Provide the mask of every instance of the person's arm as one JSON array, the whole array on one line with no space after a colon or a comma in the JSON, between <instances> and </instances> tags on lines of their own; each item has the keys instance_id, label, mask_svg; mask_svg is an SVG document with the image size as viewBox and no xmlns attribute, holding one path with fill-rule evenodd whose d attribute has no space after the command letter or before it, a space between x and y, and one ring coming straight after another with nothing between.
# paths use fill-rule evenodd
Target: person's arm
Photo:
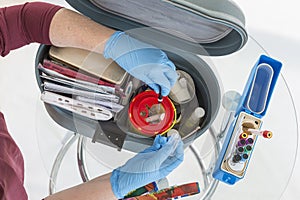
<instances>
[{"instance_id":1,"label":"person's arm","mask_svg":"<svg viewBox=\"0 0 300 200\"><path fill-rule=\"evenodd\" d=\"M79 13L63 7L47 3L39 2L33 2L4 8L0 8L0 52L2 49L1 55L3 56L7 55L10 51L31 43L36 42L43 44L51 44L60 47L75 47L97 52L102 54L105 43L115 31L114 30L100 24Z\"/></svg>"},{"instance_id":2,"label":"person's arm","mask_svg":"<svg viewBox=\"0 0 300 200\"><path fill-rule=\"evenodd\" d=\"M50 26L50 33L49 33L52 44L61 47L76 47L103 54L105 58L111 58L130 74L136 78L141 80L153 89L157 93L161 92L162 96L167 96L175 83L178 76L175 70L175 65L170 61L165 53L159 49L151 45L147 44L135 39L123 32L114 30L97 23L90 19L76 12L66 9L61 9L54 16Z\"/></svg>"},{"instance_id":3,"label":"person's arm","mask_svg":"<svg viewBox=\"0 0 300 200\"><path fill-rule=\"evenodd\" d=\"M40 2L34 2L32 3L27 3L8 7L0 8L0 56L6 56L12 50L17 49L25 45L36 42L46 44L51 44L49 37L49 26L53 17L57 11L63 7L59 6Z\"/></svg>"},{"instance_id":4,"label":"person's arm","mask_svg":"<svg viewBox=\"0 0 300 200\"><path fill-rule=\"evenodd\" d=\"M56 46L63 47L74 47L96 52L102 54L104 49L105 43L115 31L115 30L109 28L99 24L88 18L78 13L68 9L64 8L57 12L54 16L50 25L49 37L52 44Z\"/></svg>"},{"instance_id":5,"label":"person's arm","mask_svg":"<svg viewBox=\"0 0 300 200\"><path fill-rule=\"evenodd\" d=\"M130 192L136 189L158 180L164 178L182 163L184 158L183 145L179 134L168 137L169 138L157 135L154 140L153 145L147 148L130 159L123 165L113 170L113 172L96 178L92 180L74 187L61 191L46 198L45 200L70 200L68 199L77 200L113 200L117 198L120 199Z\"/></svg>"},{"instance_id":6,"label":"person's arm","mask_svg":"<svg viewBox=\"0 0 300 200\"><path fill-rule=\"evenodd\" d=\"M81 184L56 193L44 199L45 200L71 200L69 199L76 200L113 200L117 199L112 191L110 180L111 173L109 173L89 181Z\"/></svg>"},{"instance_id":7,"label":"person's arm","mask_svg":"<svg viewBox=\"0 0 300 200\"><path fill-rule=\"evenodd\" d=\"M17 49L25 45L36 42L43 44L54 45L60 47L75 47L85 49L91 51L95 51L99 53L103 53L104 44L115 31L115 30L105 27L74 11L60 6L42 2L33 2L2 8L0 8L0 55L5 56L12 50Z\"/></svg>"},{"instance_id":8,"label":"person's arm","mask_svg":"<svg viewBox=\"0 0 300 200\"><path fill-rule=\"evenodd\" d=\"M60 47L74 47L88 50L103 54L105 58L111 58L130 74L136 78L142 81L153 89L158 94L160 90L163 96L167 96L175 83L178 77L175 66L168 58L165 52L153 46L135 39L123 32L114 30L97 23L90 19L78 13L62 7L46 3L36 2L4 8L0 8L0 55L5 56L12 50L34 42L50 45L51 44Z\"/></svg>"}]
</instances>

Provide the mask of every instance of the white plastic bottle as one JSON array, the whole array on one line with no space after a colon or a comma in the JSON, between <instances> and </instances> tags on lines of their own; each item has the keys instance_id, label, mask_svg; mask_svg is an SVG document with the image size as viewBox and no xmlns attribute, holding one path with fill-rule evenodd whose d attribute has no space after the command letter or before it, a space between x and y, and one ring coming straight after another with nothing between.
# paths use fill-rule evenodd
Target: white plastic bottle
<instances>
[{"instance_id":1,"label":"white plastic bottle","mask_svg":"<svg viewBox=\"0 0 300 200\"><path fill-rule=\"evenodd\" d=\"M201 119L205 114L205 110L201 107L197 107L185 122L184 121L182 125L179 129L179 133L182 135L185 135L189 133L199 125Z\"/></svg>"}]
</instances>

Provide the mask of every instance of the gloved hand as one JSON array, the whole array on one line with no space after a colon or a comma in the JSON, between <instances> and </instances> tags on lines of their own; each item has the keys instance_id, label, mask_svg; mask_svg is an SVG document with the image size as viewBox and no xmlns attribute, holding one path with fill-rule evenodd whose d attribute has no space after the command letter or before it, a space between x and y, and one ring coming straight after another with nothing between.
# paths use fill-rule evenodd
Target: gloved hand
<instances>
[{"instance_id":1,"label":"gloved hand","mask_svg":"<svg viewBox=\"0 0 300 200\"><path fill-rule=\"evenodd\" d=\"M165 177L177 167L183 160L184 155L183 150L183 143L179 135L175 134L168 138L157 135L152 146L139 153L135 156L127 161L126 164L116 169L112 172L110 180L113 192L117 198L122 198L129 192L146 185L157 180L161 179Z\"/></svg>"},{"instance_id":2,"label":"gloved hand","mask_svg":"<svg viewBox=\"0 0 300 200\"><path fill-rule=\"evenodd\" d=\"M170 90L177 80L178 76L175 70L175 65L170 61L165 53L159 49L151 45L142 42L131 37L123 32L117 31L112 35L106 43L103 54L105 58L111 58L130 74L136 78L142 81L152 88L156 93L159 93L159 85L161 88L161 92L163 96L167 96L169 94Z\"/></svg>"}]
</instances>

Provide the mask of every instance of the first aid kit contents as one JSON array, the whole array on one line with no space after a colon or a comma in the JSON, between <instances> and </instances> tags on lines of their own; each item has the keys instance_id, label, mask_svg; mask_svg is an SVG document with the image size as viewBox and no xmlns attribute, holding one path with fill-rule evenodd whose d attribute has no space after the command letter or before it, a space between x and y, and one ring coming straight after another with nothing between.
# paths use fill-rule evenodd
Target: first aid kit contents
<instances>
[{"instance_id":1,"label":"first aid kit contents","mask_svg":"<svg viewBox=\"0 0 300 200\"><path fill-rule=\"evenodd\" d=\"M38 50L35 63L37 83L41 91L46 111L55 122L68 130L90 138L95 142L117 145L117 148L137 152L152 144L154 134L167 134L170 129L177 130L181 136L185 145L190 144L210 127L217 115L220 106L221 92L220 84L214 73L212 66L198 55L211 56L227 55L239 50L246 44L248 36L245 27L245 19L243 13L238 6L230 1L222 1L222 6L217 7L210 1L169 1L130 1L108 0L66 0L74 9L97 23L122 32L131 37L162 50L175 65L179 78L168 97L159 102L154 93L148 93L152 88L144 87L144 83L130 75L114 61L96 53L74 48L60 48L42 44ZM152 99L144 103L144 98L150 94ZM155 132L149 134L150 130ZM160 89L156 88L156 93Z\"/></svg>"},{"instance_id":2,"label":"first aid kit contents","mask_svg":"<svg viewBox=\"0 0 300 200\"><path fill-rule=\"evenodd\" d=\"M266 56L262 55L253 68L251 72L240 100L239 104L235 113L235 118L230 127L229 128L213 173L214 178L231 185L244 178L250 159L255 147L256 141L261 137L269 139L272 137L272 131L261 130L262 124L262 119L265 115L276 83L282 66L280 62Z\"/></svg>"},{"instance_id":3,"label":"first aid kit contents","mask_svg":"<svg viewBox=\"0 0 300 200\"><path fill-rule=\"evenodd\" d=\"M198 182L193 182L180 185L173 186L171 187L158 190L157 185L155 182L151 183L132 192L129 195L125 196L124 200L147 200L168 199L175 199L187 197L195 195L200 193L200 187Z\"/></svg>"},{"instance_id":4,"label":"first aid kit contents","mask_svg":"<svg viewBox=\"0 0 300 200\"><path fill-rule=\"evenodd\" d=\"M107 62L102 62L101 56L96 57L95 53L88 54L88 52L83 50L74 50L74 48L64 48L61 50L53 46L50 48L49 57L45 58L38 66L38 68L41 72L41 77L43 80L43 85L44 91L42 94L41 99L45 102L65 109L72 112L92 119L105 121L110 119L117 113L125 107L119 103L121 98L125 96L119 84L121 84L119 77L116 74L122 70L114 64L112 70L110 64ZM76 58L72 63L78 63L71 65L69 53L73 53ZM92 69L97 69L99 74L96 77L96 72L93 74L91 73ZM121 74L123 80L127 75L124 70ZM79 62L90 67L80 67Z\"/></svg>"},{"instance_id":5,"label":"first aid kit contents","mask_svg":"<svg viewBox=\"0 0 300 200\"><path fill-rule=\"evenodd\" d=\"M179 77L169 96L163 97L159 94L155 93L150 87L130 75L114 62L108 59L104 59L102 55L80 49L72 48L59 48L51 45L47 56L37 66L42 81L41 85L43 89L41 96L41 100L46 103L80 116L86 118L99 121L111 121L125 132L130 134L148 137L152 137L158 134L165 134L172 128L178 131L183 138L195 130L199 130L201 122L205 114L205 110L199 105L195 92L195 87L193 79L188 73L182 70L176 70Z\"/></svg>"}]
</instances>

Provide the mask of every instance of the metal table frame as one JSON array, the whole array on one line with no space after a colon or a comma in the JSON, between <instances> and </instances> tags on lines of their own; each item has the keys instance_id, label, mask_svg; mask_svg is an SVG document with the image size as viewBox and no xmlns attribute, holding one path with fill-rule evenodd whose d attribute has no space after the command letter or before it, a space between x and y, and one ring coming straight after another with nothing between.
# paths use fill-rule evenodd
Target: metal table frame
<instances>
[{"instance_id":1,"label":"metal table frame","mask_svg":"<svg viewBox=\"0 0 300 200\"><path fill-rule=\"evenodd\" d=\"M74 133L65 143L61 148L58 153L52 167L50 175L49 184L49 195L53 194L55 191L55 185L60 167L64 157L72 145L77 141L77 163L81 178L83 182L89 181L89 176L88 178L87 171L85 162L84 149L84 145L86 141L86 137L85 136ZM189 147L195 157L197 162L200 166L202 175L204 179L204 188L202 188L202 193L201 200L210 200L215 191L218 185L219 181L212 178L212 171L214 168L214 162L217 158L221 148L221 140L223 137L227 127L229 123L230 117L228 117L226 122L222 124L224 124L223 129L218 135L212 126L208 131L212 137L216 145L215 146L214 160L210 164L206 170L202 159L201 158L200 154L194 144L189 145Z\"/></svg>"}]
</instances>

